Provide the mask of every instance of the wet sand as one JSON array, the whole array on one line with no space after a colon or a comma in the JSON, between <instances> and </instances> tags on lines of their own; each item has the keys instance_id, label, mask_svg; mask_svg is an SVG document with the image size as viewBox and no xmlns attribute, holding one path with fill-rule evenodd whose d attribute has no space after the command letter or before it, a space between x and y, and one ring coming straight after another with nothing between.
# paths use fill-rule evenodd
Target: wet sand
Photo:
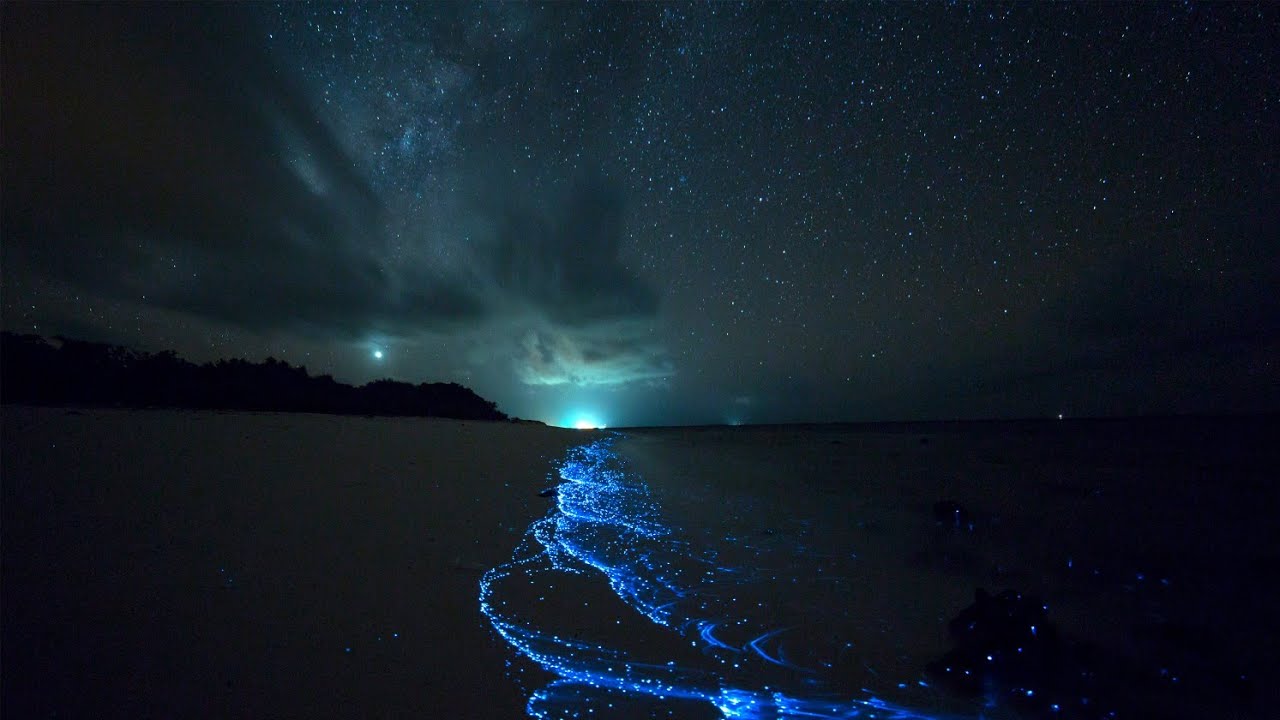
<instances>
[{"instance_id":1,"label":"wet sand","mask_svg":"<svg viewBox=\"0 0 1280 720\"><path fill-rule=\"evenodd\" d=\"M1012 589L1042 597L1062 634L1126 671L1168 670L1169 681L1134 682L1125 692L1150 717L1269 717L1280 697L1280 646L1265 639L1280 636L1280 586L1274 578L1280 567L1280 460L1274 419L1172 420L656 429L630 431L617 450L649 484L673 524L696 528L703 538L743 549L735 561L746 565L790 543L798 556L849 551L838 565L815 557L809 568L811 582L822 569L849 578L844 588L820 590L784 589L771 602L796 606L792 618L827 617L858 639L858 659L847 669L853 689L881 677L913 678L952 644L946 623L973 600L975 588ZM949 500L964 508L967 526L960 529L936 521L934 505Z\"/></svg>"},{"instance_id":2,"label":"wet sand","mask_svg":"<svg viewBox=\"0 0 1280 720\"><path fill-rule=\"evenodd\" d=\"M718 717L706 698L629 697L588 685L544 690L556 678L498 636L477 603L481 577L536 544L525 533L559 501L537 493L563 480L555 468L571 448L607 435L512 424L298 415L5 408L3 414L3 715L15 717L523 717L531 693L550 711L613 717ZM655 429L624 431L611 445L678 550L714 557L714 571L746 578L721 595L695 588L690 612L738 610L759 626L790 628L762 644L766 656L824 668L824 690L855 696L882 691L924 712L1015 717L912 684L951 643L946 622L972 600L974 588L1014 588L1042 596L1063 633L1130 664L1165 663L1194 687L1134 691L1165 717L1268 717L1276 696L1280 600L1274 577L1280 569L1280 493L1274 420ZM510 578L493 596L546 636L629 653L657 668L708 666L744 688L806 693L815 676L753 658L738 668L709 664L717 654L735 663L749 639L726 624L709 635L738 649L709 648L695 629L661 627L621 599L602 572ZM630 581L625 562L672 558L591 544L600 534L573 536L576 549L618 561L615 580ZM964 529L938 523L933 506L944 499L965 508ZM674 559L673 586L699 572ZM590 670L589 651L573 667Z\"/></svg>"}]
</instances>

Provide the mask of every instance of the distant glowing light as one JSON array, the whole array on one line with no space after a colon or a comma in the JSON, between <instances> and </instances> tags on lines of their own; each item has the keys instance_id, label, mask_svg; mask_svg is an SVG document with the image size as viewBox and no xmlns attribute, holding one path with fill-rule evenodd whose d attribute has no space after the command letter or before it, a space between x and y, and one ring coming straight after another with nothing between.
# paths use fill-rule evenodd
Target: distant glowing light
<instances>
[{"instance_id":1,"label":"distant glowing light","mask_svg":"<svg viewBox=\"0 0 1280 720\"><path fill-rule=\"evenodd\" d=\"M569 421L564 424L565 427L571 427L575 429L584 430L605 429L606 425L595 416L588 414L580 414L572 417Z\"/></svg>"},{"instance_id":2,"label":"distant glowing light","mask_svg":"<svg viewBox=\"0 0 1280 720\"><path fill-rule=\"evenodd\" d=\"M383 359L384 355L383 350L377 349L379 350L374 350L373 355L375 359L379 360Z\"/></svg>"}]
</instances>

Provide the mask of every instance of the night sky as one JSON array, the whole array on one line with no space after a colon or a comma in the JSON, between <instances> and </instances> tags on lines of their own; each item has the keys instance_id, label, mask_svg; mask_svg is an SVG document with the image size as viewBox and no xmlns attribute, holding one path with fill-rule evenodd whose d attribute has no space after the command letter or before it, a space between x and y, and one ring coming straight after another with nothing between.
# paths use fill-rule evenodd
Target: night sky
<instances>
[{"instance_id":1,"label":"night sky","mask_svg":"<svg viewBox=\"0 0 1280 720\"><path fill-rule=\"evenodd\" d=\"M554 423L648 424L1081 416L1149 413L1266 411L1280 409L1280 195L1280 5L1235 3L773 5L397 5L72 6L5 3L1 10L3 328L177 351L191 360L276 357L354 383L381 377L464 383L512 414Z\"/></svg>"}]
</instances>

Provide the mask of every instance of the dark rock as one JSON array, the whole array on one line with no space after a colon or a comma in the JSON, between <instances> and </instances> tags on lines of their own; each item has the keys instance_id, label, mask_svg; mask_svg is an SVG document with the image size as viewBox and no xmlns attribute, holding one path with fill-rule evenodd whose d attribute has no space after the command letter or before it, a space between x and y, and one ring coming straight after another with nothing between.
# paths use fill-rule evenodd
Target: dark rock
<instances>
[{"instance_id":1,"label":"dark rock","mask_svg":"<svg viewBox=\"0 0 1280 720\"><path fill-rule=\"evenodd\" d=\"M557 495L558 489L556 486L552 486L543 490L538 493L538 497L547 498L553 497Z\"/></svg>"}]
</instances>

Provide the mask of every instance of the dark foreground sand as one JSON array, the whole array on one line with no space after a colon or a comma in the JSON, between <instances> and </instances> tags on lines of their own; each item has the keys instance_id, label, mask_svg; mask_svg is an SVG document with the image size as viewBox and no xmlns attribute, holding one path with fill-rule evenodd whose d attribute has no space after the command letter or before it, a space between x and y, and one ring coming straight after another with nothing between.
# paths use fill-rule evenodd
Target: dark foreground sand
<instances>
[{"instance_id":1,"label":"dark foreground sand","mask_svg":"<svg viewBox=\"0 0 1280 720\"><path fill-rule=\"evenodd\" d=\"M478 609L478 584L483 571L508 561L526 529L554 500L537 497L565 452L600 435L525 425L304 415L9 408L3 410L2 705L4 717L166 717L519 718L529 696L552 678L499 639ZM741 599L769 625L817 620L812 637L797 629L785 637L797 652L829 642L833 632L850 641L834 686L855 693L921 677L925 665L948 648L947 621L981 587L1039 593L1064 632L1129 663L1160 661L1205 681L1192 693L1143 690L1164 717L1274 718L1280 665L1280 519L1279 448L1273 419L1264 421L743 428L627 431L613 446L651 490L665 522L691 547L716 546L722 564L767 576ZM503 588L502 602L535 601L542 630L617 645L660 663L706 660L703 649L635 614L593 573ZM609 717L715 717L708 703L607 697ZM931 507L942 498L961 503L975 526L958 532L936 524ZM988 712L930 689L902 699L974 715ZM749 689L773 676L748 672L732 679Z\"/></svg>"},{"instance_id":2,"label":"dark foreground sand","mask_svg":"<svg viewBox=\"0 0 1280 720\"><path fill-rule=\"evenodd\" d=\"M196 717L511 718L524 716L525 692L504 674L512 655L477 610L477 584L482 571L507 559L529 521L545 512L547 501L537 496L554 461L591 434L530 425L309 415L3 408L3 536L2 601L3 717L184 718Z\"/></svg>"}]
</instances>

